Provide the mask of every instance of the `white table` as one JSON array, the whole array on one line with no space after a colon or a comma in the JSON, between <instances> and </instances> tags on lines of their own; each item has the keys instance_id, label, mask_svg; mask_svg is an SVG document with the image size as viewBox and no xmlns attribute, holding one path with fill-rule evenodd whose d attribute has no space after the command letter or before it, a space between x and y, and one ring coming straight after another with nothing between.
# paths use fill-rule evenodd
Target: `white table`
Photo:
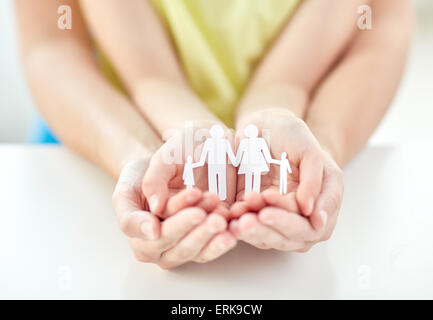
<instances>
[{"instance_id":1,"label":"white table","mask_svg":"<svg viewBox=\"0 0 433 320\"><path fill-rule=\"evenodd\" d=\"M137 263L134 259L114 217L110 199L114 181L99 169L60 147L42 147L18 145L2 145L0 149L0 298L131 298L160 299L255 298L259 299L292 298L433 298L433 211L432 207L433 145L412 145L368 148L345 169L346 191L340 218L333 236L328 242L319 244L306 254L286 253L258 250L242 244L215 262L207 264L189 264L173 271L164 271L153 265Z\"/></svg>"}]
</instances>

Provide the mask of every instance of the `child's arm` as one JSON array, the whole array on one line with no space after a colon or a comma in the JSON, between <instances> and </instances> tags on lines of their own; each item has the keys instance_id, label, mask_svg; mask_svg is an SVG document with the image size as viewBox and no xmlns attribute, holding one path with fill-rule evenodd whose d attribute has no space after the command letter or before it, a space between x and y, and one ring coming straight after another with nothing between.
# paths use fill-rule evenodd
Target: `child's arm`
<instances>
[{"instance_id":1,"label":"child's arm","mask_svg":"<svg viewBox=\"0 0 433 320\"><path fill-rule=\"evenodd\" d=\"M124 164L130 160L139 157L148 157L160 146L161 141L142 116L126 98L110 85L99 70L94 60L92 48L76 1L67 0L63 1L51 0L37 1L15 0L16 13L21 41L23 63L34 98L39 109L61 141L80 154L96 163L117 178ZM57 26L57 10L60 5L68 5L72 8L73 26L72 30L60 30Z\"/></svg>"},{"instance_id":2,"label":"child's arm","mask_svg":"<svg viewBox=\"0 0 433 320\"><path fill-rule=\"evenodd\" d=\"M186 121L194 121L198 127L207 127L220 121L205 106L191 90L185 78L171 42L165 30L150 1L140 0L80 0L91 30L123 81L129 94L160 134L169 129L182 127Z\"/></svg>"}]
</instances>

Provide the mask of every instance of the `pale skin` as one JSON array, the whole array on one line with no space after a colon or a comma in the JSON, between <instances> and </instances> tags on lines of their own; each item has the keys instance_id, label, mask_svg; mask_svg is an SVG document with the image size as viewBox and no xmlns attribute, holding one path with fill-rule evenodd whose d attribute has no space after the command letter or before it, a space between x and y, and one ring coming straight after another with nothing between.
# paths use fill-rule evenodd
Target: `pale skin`
<instances>
[{"instance_id":1,"label":"pale skin","mask_svg":"<svg viewBox=\"0 0 433 320\"><path fill-rule=\"evenodd\" d=\"M341 168L361 149L386 111L398 85L405 59L411 31L411 15L410 0L370 0L374 17L372 30L362 32L356 28L357 8L366 1L317 0L306 0L286 26L257 68L238 106L236 129L241 130L251 122L261 129L272 128L271 150L273 158L278 158L282 152L287 152L293 172L289 177L288 195L281 196L278 191L278 175L262 179L262 194L243 195L243 180L237 178L235 170L229 166L227 172L228 185L226 206L221 206L213 195L205 193L197 180L197 189L183 192L181 166L168 166L158 159L161 153L161 136L167 129L183 127L185 121L193 121L195 128L207 128L220 121L210 113L189 87L169 37L151 5L145 0L84 0L80 2L89 28L112 62L131 99L119 94L103 77L92 57L91 48L76 1L56 0L33 1L15 0L23 49L23 59L33 93L41 111L60 139L83 156L93 161L119 179L113 198L116 213L138 260L156 263L165 268L171 268L189 261L210 261L231 250L239 239L260 248L271 248L294 251L306 251L314 244L330 237L336 222L343 192ZM74 10L74 29L66 32L57 30L57 6L68 3ZM231 205L231 223L227 224L227 205ZM289 142L279 137L296 136ZM305 43L305 39L311 39L311 45ZM161 222L156 215L166 219Z\"/></svg>"},{"instance_id":2,"label":"pale skin","mask_svg":"<svg viewBox=\"0 0 433 320\"><path fill-rule=\"evenodd\" d=\"M85 30L85 26L76 1L58 0L29 1L25 0L16 0L15 4L22 51L22 60L33 95L39 109L61 141L81 155L97 164L118 180L113 196L113 203L120 226L128 238L135 256L138 260L156 263L164 268L171 268L189 261L207 262L216 258L235 246L236 240L227 230L227 221L219 215L212 214L219 205L217 197L196 189L186 192L178 192L171 197L164 209L166 216L177 214L175 219L161 221L149 212L147 202L141 189L142 180L152 156L162 144L160 136L143 116L136 104L117 91L106 79L100 71L94 59L93 50ZM72 30L60 31L57 27L57 8L61 5L69 5L74 13Z\"/></svg>"}]
</instances>

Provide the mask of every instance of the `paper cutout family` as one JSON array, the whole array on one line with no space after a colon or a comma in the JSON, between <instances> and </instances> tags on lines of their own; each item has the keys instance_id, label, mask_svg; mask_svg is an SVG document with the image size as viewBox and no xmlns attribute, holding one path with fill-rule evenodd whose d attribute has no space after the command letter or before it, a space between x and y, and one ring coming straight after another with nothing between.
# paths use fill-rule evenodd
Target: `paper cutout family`
<instances>
[{"instance_id":1,"label":"paper cutout family","mask_svg":"<svg viewBox=\"0 0 433 320\"><path fill-rule=\"evenodd\" d=\"M210 130L210 138L206 139L201 154L200 159L197 163L193 163L192 157L188 156L184 166L183 179L187 189L191 189L195 185L193 169L204 166L207 156L208 160L208 182L209 192L216 193L221 200L225 200L227 196L226 173L227 157L234 167L239 167L238 174L245 174L245 194L251 191L260 192L261 180L261 175L269 171L268 164L275 164L280 166L280 194L287 194L287 173L292 173L291 167L287 158L287 153L283 152L280 160L272 158L267 144L264 138L258 136L258 130L256 126L252 125L248 125L244 131L246 137L240 141L236 156L233 151L228 140L224 138L224 131L222 127L218 125L213 125Z\"/></svg>"}]
</instances>

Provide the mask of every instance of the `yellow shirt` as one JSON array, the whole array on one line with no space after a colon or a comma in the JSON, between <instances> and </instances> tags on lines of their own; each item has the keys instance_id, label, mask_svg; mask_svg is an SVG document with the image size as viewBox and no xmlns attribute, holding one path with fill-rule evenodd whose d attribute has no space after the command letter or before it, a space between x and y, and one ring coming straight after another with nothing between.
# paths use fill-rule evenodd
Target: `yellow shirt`
<instances>
[{"instance_id":1,"label":"yellow shirt","mask_svg":"<svg viewBox=\"0 0 433 320\"><path fill-rule=\"evenodd\" d=\"M164 21L172 37L185 73L190 82L191 87L213 113L229 126L233 124L236 105L256 64L263 55L271 42L281 28L296 8L300 0L152 0L154 6Z\"/></svg>"}]
</instances>

